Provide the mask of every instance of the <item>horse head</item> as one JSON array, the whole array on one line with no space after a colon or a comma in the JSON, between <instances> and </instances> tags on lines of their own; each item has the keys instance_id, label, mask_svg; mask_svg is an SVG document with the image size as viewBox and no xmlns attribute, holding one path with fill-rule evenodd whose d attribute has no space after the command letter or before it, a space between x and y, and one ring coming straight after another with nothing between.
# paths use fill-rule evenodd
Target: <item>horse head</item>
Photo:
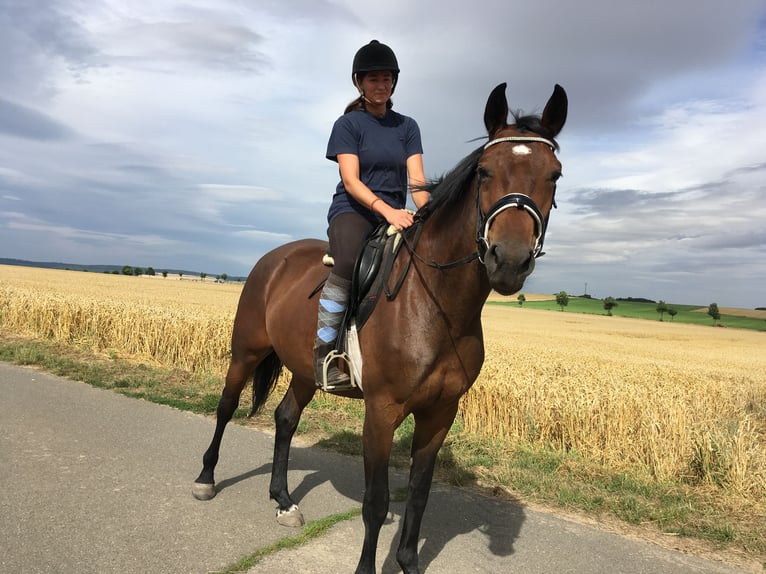
<instances>
[{"instance_id":1,"label":"horse head","mask_svg":"<svg viewBox=\"0 0 766 574\"><path fill-rule=\"evenodd\" d=\"M507 124L508 108L504 83L497 86L489 96L485 110L484 119L489 138L477 167L477 238L480 256L486 267L491 287L501 294L509 295L521 289L525 280L533 271L536 257L540 256L550 211L555 205L556 182L561 175L561 165L555 154L557 145L554 139L565 123L567 114L567 97L563 88L557 84L541 116L515 117L515 124Z\"/></svg>"}]
</instances>

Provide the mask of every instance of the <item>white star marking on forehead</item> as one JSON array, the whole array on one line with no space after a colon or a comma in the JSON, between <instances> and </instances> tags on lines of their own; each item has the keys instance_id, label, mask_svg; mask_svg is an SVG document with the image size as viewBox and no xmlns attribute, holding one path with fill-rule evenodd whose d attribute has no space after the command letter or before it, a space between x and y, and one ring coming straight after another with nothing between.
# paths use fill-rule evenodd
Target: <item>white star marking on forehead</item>
<instances>
[{"instance_id":1,"label":"white star marking on forehead","mask_svg":"<svg viewBox=\"0 0 766 574\"><path fill-rule=\"evenodd\" d=\"M527 155L532 153L532 151L528 146L521 144L517 145L512 148L512 153L516 155Z\"/></svg>"}]
</instances>

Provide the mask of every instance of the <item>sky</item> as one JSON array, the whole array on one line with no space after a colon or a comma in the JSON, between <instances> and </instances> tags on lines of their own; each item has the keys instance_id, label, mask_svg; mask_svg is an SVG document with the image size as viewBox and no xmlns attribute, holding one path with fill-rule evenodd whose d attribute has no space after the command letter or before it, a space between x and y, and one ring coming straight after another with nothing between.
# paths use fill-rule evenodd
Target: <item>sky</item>
<instances>
[{"instance_id":1,"label":"sky","mask_svg":"<svg viewBox=\"0 0 766 574\"><path fill-rule=\"evenodd\" d=\"M427 177L440 177L479 145L487 96L496 85L506 81L510 108L540 114L556 83L567 89L570 116L558 139L563 172L545 243L545 251L524 292L646 298L668 302L750 308L766 305L766 8L764 0L644 0L637 2L606 0L420 0L185 0L0 0L0 257L91 265L110 264L246 275L260 256L281 244L304 237L326 238L326 214L338 177L337 166L323 157L332 124L357 93L351 82L351 62L356 49L376 38L395 50L401 70L394 109L415 119L421 128Z\"/></svg>"}]
</instances>

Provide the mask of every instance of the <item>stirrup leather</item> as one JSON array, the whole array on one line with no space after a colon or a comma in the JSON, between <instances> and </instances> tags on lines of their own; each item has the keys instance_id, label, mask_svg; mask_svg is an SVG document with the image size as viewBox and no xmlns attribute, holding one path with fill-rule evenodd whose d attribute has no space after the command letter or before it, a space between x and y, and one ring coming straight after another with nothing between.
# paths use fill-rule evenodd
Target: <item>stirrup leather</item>
<instances>
[{"instance_id":1,"label":"stirrup leather","mask_svg":"<svg viewBox=\"0 0 766 574\"><path fill-rule=\"evenodd\" d=\"M322 365L322 383L321 387L323 391L328 392L343 390L350 390L358 387L354 375L354 370L352 365L350 356L345 352L340 352L334 349L327 354L324 359ZM328 385L327 378L328 370L331 366L332 361L337 360L344 361L348 367L349 382L342 385Z\"/></svg>"}]
</instances>

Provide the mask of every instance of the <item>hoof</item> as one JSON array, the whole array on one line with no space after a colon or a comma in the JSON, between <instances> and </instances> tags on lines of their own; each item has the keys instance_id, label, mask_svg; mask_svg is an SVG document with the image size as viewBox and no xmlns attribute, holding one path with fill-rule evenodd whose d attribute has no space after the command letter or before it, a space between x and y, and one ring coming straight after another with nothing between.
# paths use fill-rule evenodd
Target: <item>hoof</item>
<instances>
[{"instance_id":1,"label":"hoof","mask_svg":"<svg viewBox=\"0 0 766 574\"><path fill-rule=\"evenodd\" d=\"M209 500L216 496L215 484L210 484L200 483L194 482L192 488L192 493L195 498L202 501Z\"/></svg>"},{"instance_id":2,"label":"hoof","mask_svg":"<svg viewBox=\"0 0 766 574\"><path fill-rule=\"evenodd\" d=\"M293 527L301 527L305 524L305 520L297 505L293 505L286 510L278 509L276 515L277 522L282 526Z\"/></svg>"}]
</instances>

